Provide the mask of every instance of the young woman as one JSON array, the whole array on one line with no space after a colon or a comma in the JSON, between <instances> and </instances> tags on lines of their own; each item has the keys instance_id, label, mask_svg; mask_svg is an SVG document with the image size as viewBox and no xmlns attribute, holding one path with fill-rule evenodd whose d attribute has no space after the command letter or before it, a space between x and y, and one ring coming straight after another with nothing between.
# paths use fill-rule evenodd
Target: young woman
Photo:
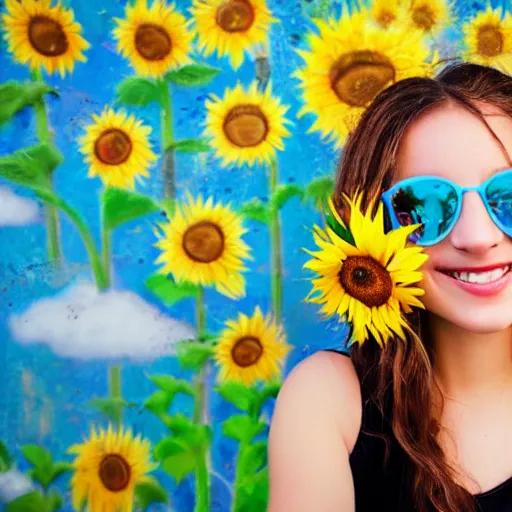
<instances>
[{"instance_id":1,"label":"young woman","mask_svg":"<svg viewBox=\"0 0 512 512\"><path fill-rule=\"evenodd\" d=\"M364 193L363 207L374 197L387 198L387 224L395 226L420 222L424 225L413 241L425 246L429 259L422 268L425 312L416 312L407 319L417 334L406 341L392 340L381 349L373 339L351 346L350 355L325 351L314 354L295 367L285 381L276 403L269 439L270 512L431 511L458 512L474 511L499 512L512 510L512 198L512 78L491 68L464 63L449 66L436 79L414 78L401 81L381 93L369 107L345 145L337 179L335 199L361 188Z\"/></svg>"}]
</instances>

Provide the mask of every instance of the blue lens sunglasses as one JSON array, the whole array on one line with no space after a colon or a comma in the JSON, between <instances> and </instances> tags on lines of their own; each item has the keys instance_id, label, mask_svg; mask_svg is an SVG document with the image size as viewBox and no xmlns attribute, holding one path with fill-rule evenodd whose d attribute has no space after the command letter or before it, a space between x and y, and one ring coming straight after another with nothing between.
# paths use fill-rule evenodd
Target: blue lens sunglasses
<instances>
[{"instance_id":1,"label":"blue lens sunglasses","mask_svg":"<svg viewBox=\"0 0 512 512\"><path fill-rule=\"evenodd\" d=\"M413 224L422 224L410 237L410 241L422 246L431 246L440 242L450 233L460 216L462 208L462 198L466 192L475 191L479 194L494 224L508 236L512 238L512 168L497 173L476 187L461 187L447 179L433 176L420 176L409 178L397 183L382 194L381 199L385 207L392 229Z\"/></svg>"}]
</instances>

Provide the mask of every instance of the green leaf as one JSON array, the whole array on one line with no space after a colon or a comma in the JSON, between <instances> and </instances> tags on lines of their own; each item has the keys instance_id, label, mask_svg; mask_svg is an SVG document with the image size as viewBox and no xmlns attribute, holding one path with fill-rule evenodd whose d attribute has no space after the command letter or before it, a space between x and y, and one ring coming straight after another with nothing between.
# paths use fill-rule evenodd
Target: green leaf
<instances>
[{"instance_id":1,"label":"green leaf","mask_svg":"<svg viewBox=\"0 0 512 512\"><path fill-rule=\"evenodd\" d=\"M304 197L313 201L313 202L317 208L321 208L327 201L332 195L334 190L334 181L333 177L329 176L324 176L314 180L310 182L305 191Z\"/></svg>"},{"instance_id":2,"label":"green leaf","mask_svg":"<svg viewBox=\"0 0 512 512\"><path fill-rule=\"evenodd\" d=\"M172 404L173 399L175 395L169 393L165 391L158 390L148 397L148 398L144 403L143 407L159 417L161 417L165 415Z\"/></svg>"},{"instance_id":3,"label":"green leaf","mask_svg":"<svg viewBox=\"0 0 512 512\"><path fill-rule=\"evenodd\" d=\"M173 433L174 435L179 436L186 436L190 431L195 429L198 426L194 424L184 415L180 413L174 415L168 415L162 418L164 422Z\"/></svg>"},{"instance_id":4,"label":"green leaf","mask_svg":"<svg viewBox=\"0 0 512 512\"><path fill-rule=\"evenodd\" d=\"M195 389L192 384L185 380L181 379L177 379L173 377L166 375L154 375L149 377L152 382L158 387L162 390L172 395L180 393L188 395L194 397L196 393Z\"/></svg>"},{"instance_id":5,"label":"green leaf","mask_svg":"<svg viewBox=\"0 0 512 512\"><path fill-rule=\"evenodd\" d=\"M43 82L29 82L23 83L12 80L0 85L0 126L10 120L13 116L24 108L33 104L40 100L46 94L50 93L58 95L55 89Z\"/></svg>"},{"instance_id":6,"label":"green leaf","mask_svg":"<svg viewBox=\"0 0 512 512\"><path fill-rule=\"evenodd\" d=\"M5 472L12 468L13 462L12 458L5 444L1 441L0 442L0 472Z\"/></svg>"},{"instance_id":7,"label":"green leaf","mask_svg":"<svg viewBox=\"0 0 512 512\"><path fill-rule=\"evenodd\" d=\"M35 445L26 445L21 448L23 454L30 464L37 468L44 468L51 467L53 463L52 457L49 451L39 446Z\"/></svg>"},{"instance_id":8,"label":"green leaf","mask_svg":"<svg viewBox=\"0 0 512 512\"><path fill-rule=\"evenodd\" d=\"M279 392L281 388L281 383L277 382L275 383L271 383L266 385L259 393L258 404L256 409L256 413L259 418L262 408L266 401L270 398L277 398Z\"/></svg>"},{"instance_id":9,"label":"green leaf","mask_svg":"<svg viewBox=\"0 0 512 512\"><path fill-rule=\"evenodd\" d=\"M212 358L214 351L214 347L208 343L189 341L176 344L177 356L183 369L192 369L197 371L204 367L205 364Z\"/></svg>"},{"instance_id":10,"label":"green leaf","mask_svg":"<svg viewBox=\"0 0 512 512\"><path fill-rule=\"evenodd\" d=\"M252 220L263 223L268 224L270 220L269 208L265 205L258 199L254 199L244 204L240 210L240 213L246 217Z\"/></svg>"},{"instance_id":11,"label":"green leaf","mask_svg":"<svg viewBox=\"0 0 512 512\"><path fill-rule=\"evenodd\" d=\"M145 78L134 76L126 78L120 82L116 89L117 101L121 104L139 107L146 106L155 101L160 102L160 91L158 86L155 81Z\"/></svg>"},{"instance_id":12,"label":"green leaf","mask_svg":"<svg viewBox=\"0 0 512 512\"><path fill-rule=\"evenodd\" d=\"M201 287L187 282L175 282L169 277L158 273L149 277L145 282L146 288L156 296L167 306L171 306L180 301L186 298L197 298Z\"/></svg>"},{"instance_id":13,"label":"green leaf","mask_svg":"<svg viewBox=\"0 0 512 512\"><path fill-rule=\"evenodd\" d=\"M185 440L173 437L169 437L164 439L154 447L154 456L156 460L161 462L162 469L175 478L178 485L186 476L194 471L197 465L197 453Z\"/></svg>"},{"instance_id":14,"label":"green leaf","mask_svg":"<svg viewBox=\"0 0 512 512\"><path fill-rule=\"evenodd\" d=\"M218 75L221 70L220 69L201 64L191 64L169 72L165 75L165 79L172 82L177 85L184 86L201 86L206 85L214 79Z\"/></svg>"},{"instance_id":15,"label":"green leaf","mask_svg":"<svg viewBox=\"0 0 512 512\"><path fill-rule=\"evenodd\" d=\"M288 184L284 185L280 185L275 192L272 197L272 205L276 210L280 210L290 199L296 196L303 198L304 194L304 189L298 185L292 184Z\"/></svg>"},{"instance_id":16,"label":"green leaf","mask_svg":"<svg viewBox=\"0 0 512 512\"><path fill-rule=\"evenodd\" d=\"M355 241L353 236L351 232L340 224L332 214L329 208L325 208L324 212L325 214L327 224L337 235L348 243L355 246Z\"/></svg>"},{"instance_id":17,"label":"green leaf","mask_svg":"<svg viewBox=\"0 0 512 512\"><path fill-rule=\"evenodd\" d=\"M9 181L27 186L38 186L43 187L47 186L48 178L54 170L63 160L63 156L55 146L44 143L19 150L9 155L0 157L0 175Z\"/></svg>"},{"instance_id":18,"label":"green leaf","mask_svg":"<svg viewBox=\"0 0 512 512\"><path fill-rule=\"evenodd\" d=\"M261 441L256 443L248 445L242 445L237 466L241 481L246 477L250 477L267 464L267 441Z\"/></svg>"},{"instance_id":19,"label":"green leaf","mask_svg":"<svg viewBox=\"0 0 512 512\"><path fill-rule=\"evenodd\" d=\"M58 462L54 464L52 468L51 483L53 483L57 478L66 473L71 472L75 469L74 468L72 464L65 462Z\"/></svg>"},{"instance_id":20,"label":"green leaf","mask_svg":"<svg viewBox=\"0 0 512 512\"><path fill-rule=\"evenodd\" d=\"M221 385L215 388L218 393L226 400L233 404L239 409L250 414L253 411L259 396L257 391L242 384L229 382Z\"/></svg>"},{"instance_id":21,"label":"green leaf","mask_svg":"<svg viewBox=\"0 0 512 512\"><path fill-rule=\"evenodd\" d=\"M103 197L103 212L105 225L106 229L111 230L122 224L145 215L153 213L160 210L159 206L154 200L147 196L134 192L113 187L110 187L105 190Z\"/></svg>"},{"instance_id":22,"label":"green leaf","mask_svg":"<svg viewBox=\"0 0 512 512\"><path fill-rule=\"evenodd\" d=\"M103 398L96 398L89 401L88 405L96 409L101 413L107 416L111 420L115 421L118 416L119 411L123 409L122 408L131 405L126 401L119 397L107 397Z\"/></svg>"},{"instance_id":23,"label":"green leaf","mask_svg":"<svg viewBox=\"0 0 512 512\"><path fill-rule=\"evenodd\" d=\"M5 510L7 512L48 512L47 504L43 496L38 492L36 491L31 493L21 496L7 504Z\"/></svg>"},{"instance_id":24,"label":"green leaf","mask_svg":"<svg viewBox=\"0 0 512 512\"><path fill-rule=\"evenodd\" d=\"M223 434L227 437L237 440L242 443L249 443L259 434L264 431L267 426L266 424L260 421L255 421L244 415L233 415L226 420L223 424Z\"/></svg>"},{"instance_id":25,"label":"green leaf","mask_svg":"<svg viewBox=\"0 0 512 512\"><path fill-rule=\"evenodd\" d=\"M135 488L135 496L136 508L142 510L142 512L146 512L151 505L157 503L168 503L169 499L167 493L155 477L146 477L143 481L137 484Z\"/></svg>"},{"instance_id":26,"label":"green leaf","mask_svg":"<svg viewBox=\"0 0 512 512\"><path fill-rule=\"evenodd\" d=\"M244 479L243 483L236 484L235 495L235 500L233 508L233 512L259 512L267 509L268 499L268 491L269 487L268 482L268 469L265 468L252 477Z\"/></svg>"},{"instance_id":27,"label":"green leaf","mask_svg":"<svg viewBox=\"0 0 512 512\"><path fill-rule=\"evenodd\" d=\"M212 150L206 139L200 138L196 139L187 139L179 141L174 141L170 148L174 148L178 152L191 153L206 152Z\"/></svg>"}]
</instances>

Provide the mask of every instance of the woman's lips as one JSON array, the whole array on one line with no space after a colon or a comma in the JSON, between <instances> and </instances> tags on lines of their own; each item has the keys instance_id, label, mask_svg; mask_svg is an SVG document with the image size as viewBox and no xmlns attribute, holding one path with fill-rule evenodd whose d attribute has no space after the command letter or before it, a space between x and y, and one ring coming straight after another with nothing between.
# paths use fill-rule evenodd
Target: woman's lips
<instances>
[{"instance_id":1,"label":"woman's lips","mask_svg":"<svg viewBox=\"0 0 512 512\"><path fill-rule=\"evenodd\" d=\"M446 280L446 281L459 287L465 291L479 297L490 297L498 294L508 286L510 279L511 273L510 269L500 278L494 281L485 283L472 283L458 279L440 270L437 270L437 274L439 274L441 279ZM496 265L487 269L498 268Z\"/></svg>"}]
</instances>

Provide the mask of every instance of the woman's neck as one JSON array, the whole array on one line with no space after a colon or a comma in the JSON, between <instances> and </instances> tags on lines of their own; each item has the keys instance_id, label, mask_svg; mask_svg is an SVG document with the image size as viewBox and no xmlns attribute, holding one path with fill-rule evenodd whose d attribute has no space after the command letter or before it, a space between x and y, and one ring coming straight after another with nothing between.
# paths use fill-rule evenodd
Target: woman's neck
<instances>
[{"instance_id":1,"label":"woman's neck","mask_svg":"<svg viewBox=\"0 0 512 512\"><path fill-rule=\"evenodd\" d=\"M471 395L475 398L507 385L512 385L512 328L493 333L483 334L471 333L447 322L442 318L430 315L430 332L434 350L434 372L438 383L444 395L448 397L462 397Z\"/></svg>"}]
</instances>

